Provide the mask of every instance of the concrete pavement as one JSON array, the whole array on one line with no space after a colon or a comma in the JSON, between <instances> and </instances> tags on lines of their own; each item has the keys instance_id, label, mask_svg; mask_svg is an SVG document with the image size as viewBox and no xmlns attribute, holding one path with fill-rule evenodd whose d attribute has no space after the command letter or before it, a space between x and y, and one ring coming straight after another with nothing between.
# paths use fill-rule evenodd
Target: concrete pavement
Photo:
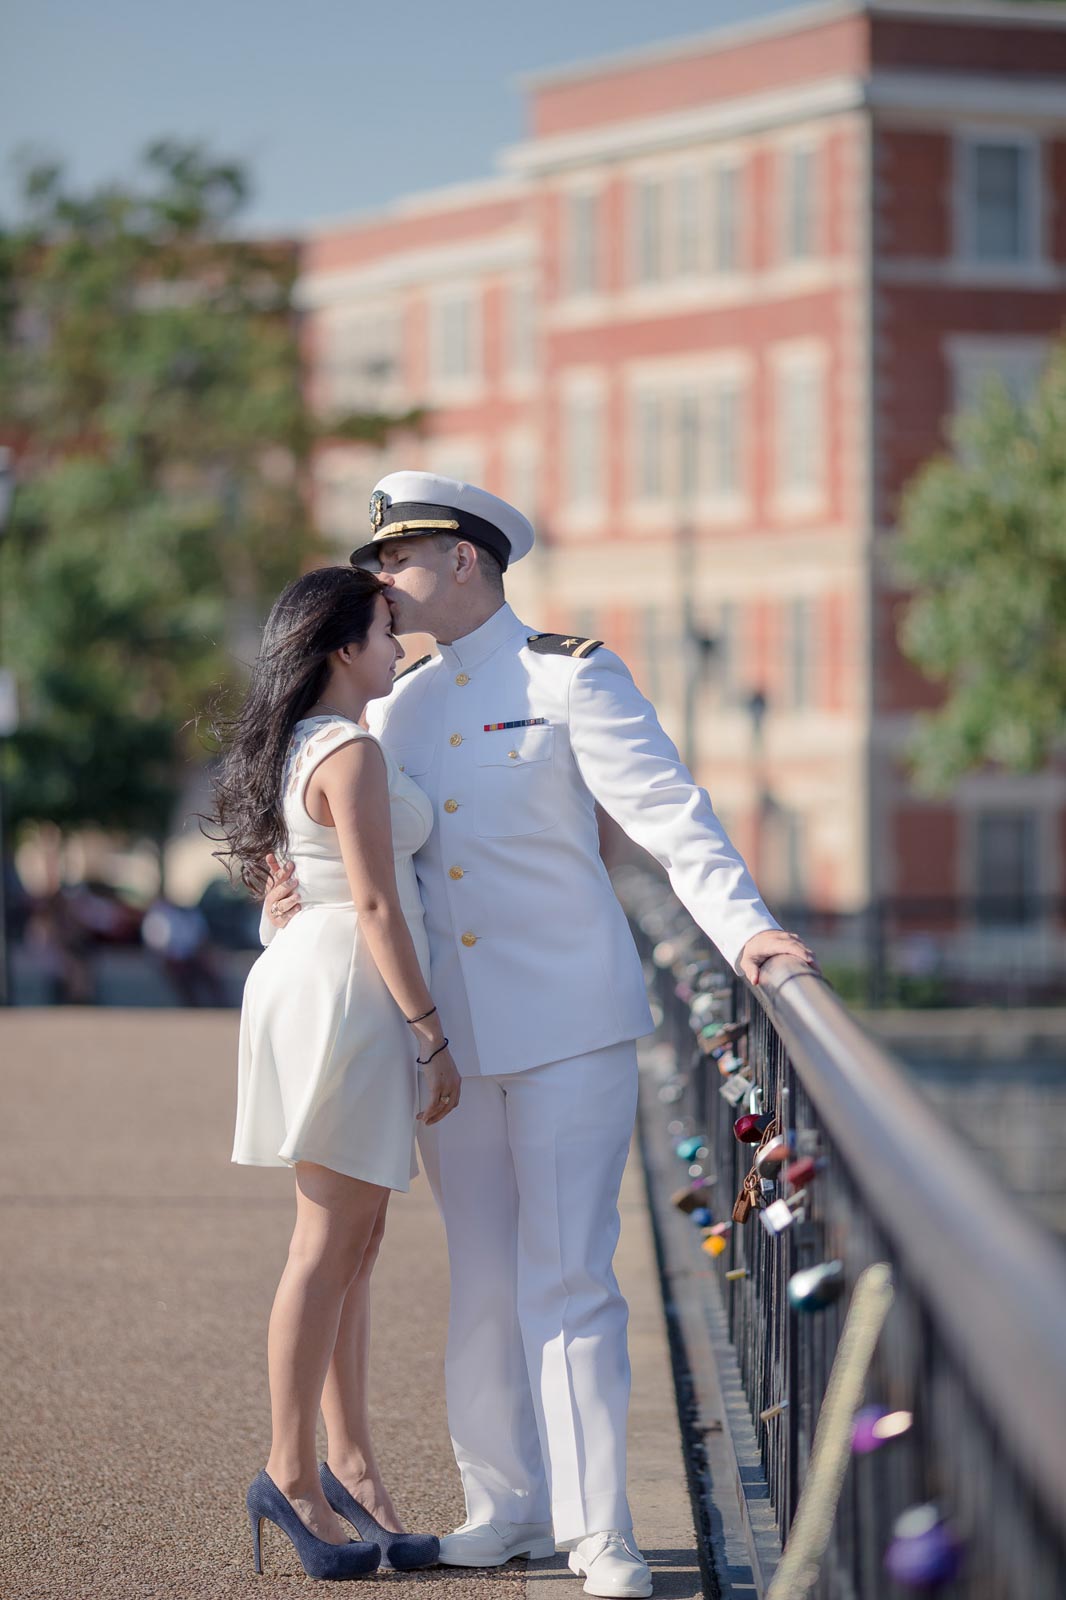
<instances>
[{"instance_id":1,"label":"concrete pavement","mask_svg":"<svg viewBox=\"0 0 1066 1600\"><path fill-rule=\"evenodd\" d=\"M248 1593L307 1594L307 1585L286 1539L264 1527L265 1579L254 1578L243 1495L269 1444L264 1329L292 1223L291 1175L230 1165L237 1021L235 1013L54 1011L0 1013L0 1206L2 1422L0 1426L0 1592L6 1600L223 1600ZM374 1285L372 1408L379 1454L396 1501L411 1528L445 1532L462 1520L462 1500L446 1427L441 1378L448 1274L442 1232L426 1183L394 1201ZM634 1377L630 1479L637 1535L651 1559L661 1600L687 1600L701 1591L657 1278L640 1174L632 1160L625 1185L618 1271L630 1303ZM445 1568L366 1579L400 1600L429 1585L442 1600L576 1600L582 1589L560 1558L481 1573Z\"/></svg>"}]
</instances>

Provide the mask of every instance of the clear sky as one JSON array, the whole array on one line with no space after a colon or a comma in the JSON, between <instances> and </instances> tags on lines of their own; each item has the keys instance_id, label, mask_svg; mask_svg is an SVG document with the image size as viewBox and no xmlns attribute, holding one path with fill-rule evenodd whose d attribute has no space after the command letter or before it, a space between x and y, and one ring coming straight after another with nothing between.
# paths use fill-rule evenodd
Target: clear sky
<instances>
[{"instance_id":1,"label":"clear sky","mask_svg":"<svg viewBox=\"0 0 1066 1600\"><path fill-rule=\"evenodd\" d=\"M173 136L207 141L215 152L245 162L256 189L247 218L252 227L285 229L375 207L405 193L492 174L497 150L524 135L520 74L686 35L795 7L790 0L453 0L222 0L0 0L0 219L17 214L16 152L24 148L62 158L79 185L130 176L139 150L156 137Z\"/></svg>"}]
</instances>

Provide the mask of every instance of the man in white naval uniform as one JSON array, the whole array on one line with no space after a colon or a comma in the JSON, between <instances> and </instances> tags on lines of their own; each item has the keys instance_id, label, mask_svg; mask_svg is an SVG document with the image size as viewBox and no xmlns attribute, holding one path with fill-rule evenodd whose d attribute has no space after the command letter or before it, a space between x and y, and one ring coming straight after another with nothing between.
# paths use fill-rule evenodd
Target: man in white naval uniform
<instances>
[{"instance_id":1,"label":"man in white naval uniform","mask_svg":"<svg viewBox=\"0 0 1066 1600\"><path fill-rule=\"evenodd\" d=\"M619 1228L617 1199L637 1107L636 1039L652 1029L640 960L599 852L596 802L668 869L672 887L730 964L756 983L760 964L779 952L815 959L767 910L744 864L621 660L597 641L536 633L505 604L500 573L533 546L533 528L512 506L472 486L425 473L401 472L382 479L371 501L373 539L351 556L354 564L375 565L390 586L397 633L428 632L440 649L404 673L389 700L371 703L369 725L434 803L435 828L416 858L432 961L431 986L464 1086L454 1114L419 1135L423 1160L446 1225L452 1279L446 1377L449 1424L466 1498L467 1523L441 1542L443 1563L494 1566L517 1554L546 1555L562 1544L592 1595L650 1595L650 1573L634 1542L626 1493L625 1446L629 1383L625 1305L611 1266ZM280 882L266 902L277 927L298 903Z\"/></svg>"}]
</instances>

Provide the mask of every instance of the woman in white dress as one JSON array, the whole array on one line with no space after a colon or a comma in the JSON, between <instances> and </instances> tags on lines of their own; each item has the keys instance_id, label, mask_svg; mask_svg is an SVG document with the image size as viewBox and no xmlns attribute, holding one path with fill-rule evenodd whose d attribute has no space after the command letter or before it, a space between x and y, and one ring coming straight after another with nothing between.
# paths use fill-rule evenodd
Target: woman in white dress
<instances>
[{"instance_id":1,"label":"woman in white dress","mask_svg":"<svg viewBox=\"0 0 1066 1600\"><path fill-rule=\"evenodd\" d=\"M372 1452L367 1413L368 1291L391 1190L406 1190L415 1171L414 1122L436 1123L459 1103L460 1083L428 986L428 950L412 856L432 827L431 803L360 723L369 700L389 694L400 657L384 587L365 570L331 567L307 574L288 587L272 610L245 703L232 725L215 800L225 849L255 893L265 888L264 859L287 856L301 885L303 912L278 934L250 971L242 1006L234 1162L294 1169L297 1221L270 1318L267 1344L273 1438L269 1459L247 1493L257 1571L262 1519L274 1521L291 1537L306 1571L318 1577L355 1578L384 1562L399 1569L435 1562L437 1540L403 1533ZM314 1437L320 1408L328 1434L328 1460L319 1468Z\"/></svg>"}]
</instances>

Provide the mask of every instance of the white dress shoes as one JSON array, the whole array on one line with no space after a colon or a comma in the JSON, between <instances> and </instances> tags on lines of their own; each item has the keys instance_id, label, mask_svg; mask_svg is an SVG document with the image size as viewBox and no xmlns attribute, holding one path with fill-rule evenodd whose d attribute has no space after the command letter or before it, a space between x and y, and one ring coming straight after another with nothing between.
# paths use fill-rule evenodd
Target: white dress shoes
<instances>
[{"instance_id":1,"label":"white dress shoes","mask_svg":"<svg viewBox=\"0 0 1066 1600\"><path fill-rule=\"evenodd\" d=\"M653 1588L650 1570L631 1537L616 1531L604 1531L589 1535L578 1542L570 1552L568 1563L571 1571L578 1576L585 1576L584 1592L588 1595L610 1597L637 1597L641 1600L652 1595Z\"/></svg>"},{"instance_id":2,"label":"white dress shoes","mask_svg":"<svg viewBox=\"0 0 1066 1600\"><path fill-rule=\"evenodd\" d=\"M500 1520L476 1525L465 1525L440 1539L440 1564L462 1567L493 1567L501 1565L518 1555L538 1559L555 1555L556 1546L551 1523L534 1523L518 1524Z\"/></svg>"}]
</instances>

